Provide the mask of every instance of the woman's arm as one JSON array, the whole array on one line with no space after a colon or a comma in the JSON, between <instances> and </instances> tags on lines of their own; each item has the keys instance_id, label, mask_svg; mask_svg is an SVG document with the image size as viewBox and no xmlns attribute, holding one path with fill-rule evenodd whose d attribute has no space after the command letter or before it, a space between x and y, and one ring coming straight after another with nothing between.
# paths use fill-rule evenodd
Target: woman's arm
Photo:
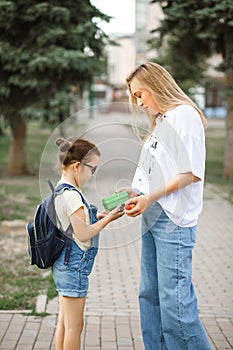
<instances>
[{"instance_id":1,"label":"woman's arm","mask_svg":"<svg viewBox=\"0 0 233 350\"><path fill-rule=\"evenodd\" d=\"M200 181L200 179L192 174L190 171L189 173L185 173L179 174L177 175L168 182L165 187L148 194L139 196L131 199L126 203L129 204L135 204L135 207L133 209L125 211L128 216L130 216L134 217L146 211L152 203L163 197L172 193L189 185L194 182Z\"/></svg>"},{"instance_id":2,"label":"woman's arm","mask_svg":"<svg viewBox=\"0 0 233 350\"><path fill-rule=\"evenodd\" d=\"M119 188L116 192L117 193L124 191L126 191L128 194L129 198L132 198L137 196L138 195L134 190L132 187L121 187L123 188Z\"/></svg>"},{"instance_id":3,"label":"woman's arm","mask_svg":"<svg viewBox=\"0 0 233 350\"><path fill-rule=\"evenodd\" d=\"M100 231L112 221L113 221L119 218L123 215L124 215L124 211L119 211L119 205L118 207L111 211L104 217L95 223L90 225L86 224L86 222L84 213L84 209L85 208L81 207L70 216L70 218L71 224L73 228L74 234L79 240L79 241L84 242L92 238L97 235Z\"/></svg>"}]
</instances>

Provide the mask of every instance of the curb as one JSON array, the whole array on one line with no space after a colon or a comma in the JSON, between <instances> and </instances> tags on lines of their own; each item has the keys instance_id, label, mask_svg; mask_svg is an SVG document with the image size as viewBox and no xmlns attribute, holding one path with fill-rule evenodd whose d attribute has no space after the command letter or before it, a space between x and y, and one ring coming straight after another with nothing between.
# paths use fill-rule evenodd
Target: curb
<instances>
[{"instance_id":1,"label":"curb","mask_svg":"<svg viewBox=\"0 0 233 350\"><path fill-rule=\"evenodd\" d=\"M47 295L43 294L41 294L37 296L36 303L36 313L42 313L46 311L47 299Z\"/></svg>"}]
</instances>

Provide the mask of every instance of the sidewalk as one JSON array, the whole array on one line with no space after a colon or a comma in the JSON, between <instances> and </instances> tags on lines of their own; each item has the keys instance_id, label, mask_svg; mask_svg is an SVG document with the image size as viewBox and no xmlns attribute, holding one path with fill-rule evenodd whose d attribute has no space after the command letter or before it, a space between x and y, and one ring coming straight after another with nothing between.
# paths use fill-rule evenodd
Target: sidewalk
<instances>
[{"instance_id":1,"label":"sidewalk","mask_svg":"<svg viewBox=\"0 0 233 350\"><path fill-rule=\"evenodd\" d=\"M141 339L137 296L139 276L140 244L139 235L131 243L131 225L138 229L138 223L121 223L122 236L117 235L119 222L113 222L109 233L105 234L101 240L101 246L91 278L85 314L85 326L83 334L83 350L143 350L143 344ZM233 216L233 207L214 193L214 189L207 185L205 192L205 202L204 209L199 221L198 238L194 254L194 280L199 303L200 315L205 326L213 348L218 350L233 349L233 302L232 298L233 282L233 269L232 258L233 242L232 238ZM42 297L38 301L38 308L51 314L43 318L25 315L21 312L10 311L6 312L0 311L0 350L31 350L54 349L54 335L57 318L58 305L56 297L47 304ZM131 219L125 217L126 221Z\"/></svg>"}]
</instances>

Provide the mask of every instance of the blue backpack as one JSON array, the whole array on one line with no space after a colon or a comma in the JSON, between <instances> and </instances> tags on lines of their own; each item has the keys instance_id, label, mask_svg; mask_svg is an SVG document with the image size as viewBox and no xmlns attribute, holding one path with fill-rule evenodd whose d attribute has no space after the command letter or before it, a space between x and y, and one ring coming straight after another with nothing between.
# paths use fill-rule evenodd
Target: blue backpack
<instances>
[{"instance_id":1,"label":"blue backpack","mask_svg":"<svg viewBox=\"0 0 233 350\"><path fill-rule=\"evenodd\" d=\"M38 268L45 269L52 266L66 245L66 251L64 260L64 264L68 264L72 241L73 230L71 224L69 226L65 232L60 228L57 227L57 217L55 209L54 200L56 195L60 194L65 190L76 190L80 195L84 205L88 208L91 221L92 224L97 221L96 217L97 209L95 206L88 204L82 194L72 185L63 183L54 188L50 180L47 180L51 190L51 194L38 205L33 222L29 222L27 225L28 239L28 252L31 265L36 265Z\"/></svg>"}]
</instances>

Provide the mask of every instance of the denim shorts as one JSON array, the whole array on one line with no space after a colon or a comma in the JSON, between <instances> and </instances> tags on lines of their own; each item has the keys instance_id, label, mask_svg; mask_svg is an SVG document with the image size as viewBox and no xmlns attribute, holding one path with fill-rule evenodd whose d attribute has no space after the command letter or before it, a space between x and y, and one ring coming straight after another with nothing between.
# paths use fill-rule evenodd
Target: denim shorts
<instances>
[{"instance_id":1,"label":"denim shorts","mask_svg":"<svg viewBox=\"0 0 233 350\"><path fill-rule=\"evenodd\" d=\"M93 267L95 257L97 253L98 249L93 247L85 251L83 251L73 240L68 264L64 264L64 260L66 248L64 248L61 254L54 264L52 268L53 278L59 295L63 296L72 297L86 297L88 289L89 283L88 279Z\"/></svg>"}]
</instances>

